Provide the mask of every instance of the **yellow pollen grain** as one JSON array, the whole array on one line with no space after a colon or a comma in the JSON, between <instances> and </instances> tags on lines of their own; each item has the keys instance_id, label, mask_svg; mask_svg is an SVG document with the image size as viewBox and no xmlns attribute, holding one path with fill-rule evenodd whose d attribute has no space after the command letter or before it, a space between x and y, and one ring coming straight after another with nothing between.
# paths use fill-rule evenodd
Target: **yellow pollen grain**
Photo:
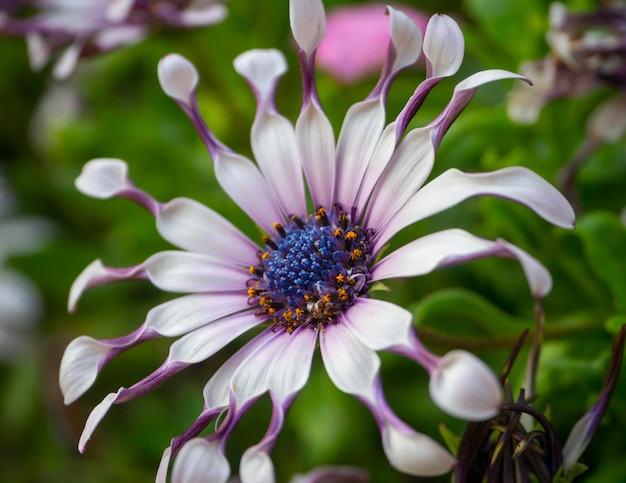
<instances>
[{"instance_id":1,"label":"yellow pollen grain","mask_svg":"<svg viewBox=\"0 0 626 483\"><path fill-rule=\"evenodd\" d=\"M343 274L339 274L335 277L337 282L343 284L345 281L345 275Z\"/></svg>"},{"instance_id":2,"label":"yellow pollen grain","mask_svg":"<svg viewBox=\"0 0 626 483\"><path fill-rule=\"evenodd\" d=\"M334 231L335 238L336 237L340 237L342 233L342 230L340 228L336 228Z\"/></svg>"},{"instance_id":3,"label":"yellow pollen grain","mask_svg":"<svg viewBox=\"0 0 626 483\"><path fill-rule=\"evenodd\" d=\"M270 256L269 252L264 252L261 257L262 259L266 259L270 257Z\"/></svg>"},{"instance_id":4,"label":"yellow pollen grain","mask_svg":"<svg viewBox=\"0 0 626 483\"><path fill-rule=\"evenodd\" d=\"M323 296L323 301L326 303L330 303L332 300L331 296L328 294L327 294Z\"/></svg>"},{"instance_id":5,"label":"yellow pollen grain","mask_svg":"<svg viewBox=\"0 0 626 483\"><path fill-rule=\"evenodd\" d=\"M356 238L357 236L357 234L353 231L348 231L345 235L345 239L348 240L352 240Z\"/></svg>"},{"instance_id":6,"label":"yellow pollen grain","mask_svg":"<svg viewBox=\"0 0 626 483\"><path fill-rule=\"evenodd\" d=\"M296 308L295 312L298 317L302 317L305 313L305 311L304 309L299 307L300 308Z\"/></svg>"}]
</instances>

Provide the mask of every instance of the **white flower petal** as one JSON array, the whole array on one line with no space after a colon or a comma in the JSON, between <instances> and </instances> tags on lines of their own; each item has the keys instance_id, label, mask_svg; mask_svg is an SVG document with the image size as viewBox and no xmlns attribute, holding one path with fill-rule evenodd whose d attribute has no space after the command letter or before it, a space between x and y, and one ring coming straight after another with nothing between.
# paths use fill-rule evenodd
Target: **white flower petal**
<instances>
[{"instance_id":1,"label":"white flower petal","mask_svg":"<svg viewBox=\"0 0 626 483\"><path fill-rule=\"evenodd\" d=\"M348 111L343 122L337 145L336 159L337 165L337 175L335 191L335 201L341 204L345 208L353 206L366 171L384 128L385 116L385 108L379 97L352 105Z\"/></svg>"},{"instance_id":2,"label":"white flower petal","mask_svg":"<svg viewBox=\"0 0 626 483\"><path fill-rule=\"evenodd\" d=\"M164 451L161 458L155 479L155 483L167 483L167 476L170 462L171 458L171 447L167 447Z\"/></svg>"},{"instance_id":3,"label":"white flower petal","mask_svg":"<svg viewBox=\"0 0 626 483\"><path fill-rule=\"evenodd\" d=\"M382 173L392 157L396 146L396 122L392 122L386 126L378 139L372 155L360 184L356 202L354 204L357 208L357 213L363 213L365 207L369 200L373 190Z\"/></svg>"},{"instance_id":4,"label":"white flower petal","mask_svg":"<svg viewBox=\"0 0 626 483\"><path fill-rule=\"evenodd\" d=\"M52 72L53 77L58 80L62 80L68 78L74 71L78 62L82 48L82 46L76 43L69 46L61 55L55 65Z\"/></svg>"},{"instance_id":5,"label":"white flower petal","mask_svg":"<svg viewBox=\"0 0 626 483\"><path fill-rule=\"evenodd\" d=\"M116 196L124 190L132 187L128 175L128 166L123 160L111 158L100 158L92 160L85 164L80 175L75 181L76 188L82 193L91 197L101 199L107 199Z\"/></svg>"},{"instance_id":6,"label":"white flower petal","mask_svg":"<svg viewBox=\"0 0 626 483\"><path fill-rule=\"evenodd\" d=\"M335 163L335 152L334 135L332 127L326 116L315 102L309 102L300 115L296 124L296 135L299 151L310 192L315 208L322 206L328 209L332 207L336 168Z\"/></svg>"},{"instance_id":7,"label":"white flower petal","mask_svg":"<svg viewBox=\"0 0 626 483\"><path fill-rule=\"evenodd\" d=\"M107 5L105 14L108 21L115 23L122 22L126 19L130 12L134 4L134 0L111 0Z\"/></svg>"},{"instance_id":8,"label":"white flower petal","mask_svg":"<svg viewBox=\"0 0 626 483\"><path fill-rule=\"evenodd\" d=\"M423 48L429 69L429 77L445 77L453 75L457 72L462 62L464 54L464 40L463 35L457 23L451 18L446 15L436 14L430 20L426 29Z\"/></svg>"},{"instance_id":9,"label":"white flower petal","mask_svg":"<svg viewBox=\"0 0 626 483\"><path fill-rule=\"evenodd\" d=\"M341 324L329 327L320 334L320 344L322 357L328 374L335 385L343 392L361 397L371 402L375 401L374 388L374 383L380 367L380 360L376 352L364 345L351 333L349 329Z\"/></svg>"},{"instance_id":10,"label":"white flower petal","mask_svg":"<svg viewBox=\"0 0 626 483\"><path fill-rule=\"evenodd\" d=\"M274 483L275 481L274 468L273 463L269 455L263 451L259 451L254 446L245 451L240 462L240 475L241 483Z\"/></svg>"},{"instance_id":11,"label":"white flower petal","mask_svg":"<svg viewBox=\"0 0 626 483\"><path fill-rule=\"evenodd\" d=\"M193 364L205 360L243 333L262 322L252 311L236 315L218 320L190 332L173 343L170 347L169 360L170 364L176 362L181 362L187 364Z\"/></svg>"},{"instance_id":12,"label":"white flower petal","mask_svg":"<svg viewBox=\"0 0 626 483\"><path fill-rule=\"evenodd\" d=\"M68 311L71 312L75 311L77 302L85 291L91 288L113 282L134 279L145 278L145 274L141 266L124 269L115 269L104 266L100 260L95 260L83 270L72 284L68 301Z\"/></svg>"},{"instance_id":13,"label":"white flower petal","mask_svg":"<svg viewBox=\"0 0 626 483\"><path fill-rule=\"evenodd\" d=\"M100 343L92 337L82 336L73 340L67 347L61 360L59 376L59 384L64 397L64 404L70 404L83 394L94 382L99 372L98 367L100 360L109 352L110 348Z\"/></svg>"},{"instance_id":14,"label":"white flower petal","mask_svg":"<svg viewBox=\"0 0 626 483\"><path fill-rule=\"evenodd\" d=\"M412 314L404 308L389 302L368 298L361 298L344 313L342 322L346 324L354 335L364 344L371 349L377 351L396 346L410 346L409 334L411 330Z\"/></svg>"},{"instance_id":15,"label":"white flower petal","mask_svg":"<svg viewBox=\"0 0 626 483\"><path fill-rule=\"evenodd\" d=\"M216 4L203 6L201 1L198 6L193 6L187 8L180 13L180 20L183 25L189 27L194 27L212 25L220 22L226 18L228 11L223 5Z\"/></svg>"},{"instance_id":16,"label":"white flower petal","mask_svg":"<svg viewBox=\"0 0 626 483\"><path fill-rule=\"evenodd\" d=\"M254 264L257 259L258 246L254 243L228 220L204 205L188 198L177 198L162 206L156 216L157 229L164 239L175 245L188 251L201 253L232 261L244 265Z\"/></svg>"},{"instance_id":17,"label":"white flower petal","mask_svg":"<svg viewBox=\"0 0 626 483\"><path fill-rule=\"evenodd\" d=\"M377 242L382 245L404 227L451 207L470 197L488 195L508 199L527 206L547 221L561 227L572 228L575 222L575 214L568 201L550 184L532 171L522 167L510 167L487 173L464 173L456 169L448 170L421 188L404 206L380 235L381 239Z\"/></svg>"},{"instance_id":18,"label":"white flower petal","mask_svg":"<svg viewBox=\"0 0 626 483\"><path fill-rule=\"evenodd\" d=\"M238 404L242 404L260 395L269 389L282 401L297 392L305 385L309 375L316 338L316 332L304 327L291 334L282 331L266 345L254 352L240 365L231 378L231 385Z\"/></svg>"},{"instance_id":19,"label":"white flower petal","mask_svg":"<svg viewBox=\"0 0 626 483\"><path fill-rule=\"evenodd\" d=\"M226 193L256 222L268 233L275 233L274 223L283 221L283 215L277 204L265 179L255 164L245 157L232 153L220 150L215 157L215 172L218 181Z\"/></svg>"},{"instance_id":20,"label":"white flower petal","mask_svg":"<svg viewBox=\"0 0 626 483\"><path fill-rule=\"evenodd\" d=\"M42 69L48 61L50 57L50 48L44 39L40 34L35 32L36 33L30 33L26 35L26 42L30 66L33 71L38 71Z\"/></svg>"},{"instance_id":21,"label":"white flower petal","mask_svg":"<svg viewBox=\"0 0 626 483\"><path fill-rule=\"evenodd\" d=\"M194 294L180 297L157 306L150 310L147 316L146 325L161 335L169 337L176 337L194 330L215 320L250 308L246 293L208 293Z\"/></svg>"},{"instance_id":22,"label":"white flower petal","mask_svg":"<svg viewBox=\"0 0 626 483\"><path fill-rule=\"evenodd\" d=\"M157 287L163 290L173 292L195 292L240 290L250 277L249 271L237 266L205 255L180 251L164 251L151 256L142 264L152 283Z\"/></svg>"},{"instance_id":23,"label":"white flower petal","mask_svg":"<svg viewBox=\"0 0 626 483\"><path fill-rule=\"evenodd\" d=\"M417 192L431 172L434 161L434 148L430 140L430 128L416 129L408 133L396 149L391 160L380 177L372 195L366 214L366 225L375 229L381 229L387 221L394 216L403 205Z\"/></svg>"},{"instance_id":24,"label":"white flower petal","mask_svg":"<svg viewBox=\"0 0 626 483\"><path fill-rule=\"evenodd\" d=\"M191 105L193 94L199 79L198 73L195 67L189 60L178 54L170 54L160 59L157 71L160 84L166 95L186 105Z\"/></svg>"},{"instance_id":25,"label":"white flower petal","mask_svg":"<svg viewBox=\"0 0 626 483\"><path fill-rule=\"evenodd\" d=\"M106 396L101 403L94 407L87 419L85 426L79 440L78 448L79 452L83 453L88 441L98 425L107 413L118 397L118 394L124 389L122 388L116 393L111 393Z\"/></svg>"},{"instance_id":26,"label":"white flower petal","mask_svg":"<svg viewBox=\"0 0 626 483\"><path fill-rule=\"evenodd\" d=\"M587 122L587 129L591 137L606 142L614 142L623 136L626 131L626 116L623 115L626 110L626 96L620 95L620 96L611 98L598 106L590 116Z\"/></svg>"},{"instance_id":27,"label":"white flower petal","mask_svg":"<svg viewBox=\"0 0 626 483\"><path fill-rule=\"evenodd\" d=\"M301 50L309 57L322 41L325 31L325 24L326 22L324 8L321 0L290 0L289 4L290 22L292 32L295 40Z\"/></svg>"},{"instance_id":28,"label":"white flower petal","mask_svg":"<svg viewBox=\"0 0 626 483\"><path fill-rule=\"evenodd\" d=\"M523 270L530 288L531 292L534 297L544 297L551 291L552 285L552 279L550 274L546 268L536 259L526 252L518 247L502 239L498 239L497 242L506 248L519 262Z\"/></svg>"},{"instance_id":29,"label":"white flower petal","mask_svg":"<svg viewBox=\"0 0 626 483\"><path fill-rule=\"evenodd\" d=\"M440 361L430 377L429 390L431 397L435 404L447 413L459 418L470 421L478 421L490 419L498 414L502 401L502 390L498 379L491 369L481 360L471 353L460 350L454 350L447 353Z\"/></svg>"},{"instance_id":30,"label":"white flower petal","mask_svg":"<svg viewBox=\"0 0 626 483\"><path fill-rule=\"evenodd\" d=\"M273 96L278 79L287 71L287 64L283 53L276 49L254 49L243 53L236 57L234 61L235 70L247 80L251 86L257 98L259 105L264 106L273 103Z\"/></svg>"},{"instance_id":31,"label":"white flower petal","mask_svg":"<svg viewBox=\"0 0 626 483\"><path fill-rule=\"evenodd\" d=\"M411 65L417 61L421 52L422 42L422 36L420 31L413 20L410 19L407 15L400 11L388 6L387 8L390 18L390 35L396 55L393 63L392 72L397 72Z\"/></svg>"},{"instance_id":32,"label":"white flower petal","mask_svg":"<svg viewBox=\"0 0 626 483\"><path fill-rule=\"evenodd\" d=\"M233 355L223 364L218 369L204 387L203 392L206 408L223 408L228 407L230 400L230 393L232 389L231 380L233 375L246 359L257 352L264 349L278 337L279 339L282 334L278 334L270 327L255 337L242 348Z\"/></svg>"},{"instance_id":33,"label":"white flower petal","mask_svg":"<svg viewBox=\"0 0 626 483\"><path fill-rule=\"evenodd\" d=\"M390 464L396 469L404 473L416 476L434 476L444 474L451 470L455 462L454 457L435 441L424 434L399 429L388 423L383 429L383 447Z\"/></svg>"},{"instance_id":34,"label":"white flower petal","mask_svg":"<svg viewBox=\"0 0 626 483\"><path fill-rule=\"evenodd\" d=\"M189 441L182 447L175 460L172 473L172 483L225 483L228 479L230 475L230 467L227 459L220 449L218 442L209 442L202 438L194 438Z\"/></svg>"},{"instance_id":35,"label":"white flower petal","mask_svg":"<svg viewBox=\"0 0 626 483\"><path fill-rule=\"evenodd\" d=\"M595 414L591 413L587 413L574 425L563 447L564 466L565 474L571 469L578 460L590 442L590 438L588 435L589 427L594 421Z\"/></svg>"}]
</instances>

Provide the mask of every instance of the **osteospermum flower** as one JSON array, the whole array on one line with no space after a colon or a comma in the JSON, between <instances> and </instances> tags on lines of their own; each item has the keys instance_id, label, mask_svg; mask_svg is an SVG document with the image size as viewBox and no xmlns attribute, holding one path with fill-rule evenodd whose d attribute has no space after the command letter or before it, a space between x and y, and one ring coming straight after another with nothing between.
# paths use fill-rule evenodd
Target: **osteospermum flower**
<instances>
[{"instance_id":1,"label":"osteospermum flower","mask_svg":"<svg viewBox=\"0 0 626 483\"><path fill-rule=\"evenodd\" d=\"M221 0L56 0L0 0L0 33L26 37L30 63L34 71L44 67L53 55L56 59L52 74L57 78L64 78L72 74L80 57L111 50L141 41L156 27L164 25L179 28L184 28L209 25L219 22L226 16L226 10Z\"/></svg>"},{"instance_id":2,"label":"osteospermum flower","mask_svg":"<svg viewBox=\"0 0 626 483\"><path fill-rule=\"evenodd\" d=\"M97 198L126 197L154 214L159 234L182 250L159 252L133 268L110 268L98 260L87 267L72 286L68 308L73 311L85 289L117 281L142 279L170 292L189 293L152 309L138 330L117 339L98 340L84 336L71 341L61 362L60 383L67 404L86 392L108 361L127 349L159 336L178 337L161 367L135 385L107 395L89 416L79 443L80 452L112 405L127 402L152 390L178 371L208 358L252 327L267 326L220 367L204 387L204 409L194 423L165 450L156 480L165 481L170 459L177 455L172 471L174 481L225 481L231 473L224 451L230 433L249 407L265 392L272 398L273 414L266 435L242 456L239 473L242 481L274 481L270 454L282 427L286 411L308 379L313 352L319 342L323 363L335 386L366 404L380 429L383 448L392 466L412 475L434 475L450 471L455 459L433 439L412 429L395 415L383 395L378 350L388 350L416 360L430 375L430 394L437 405L452 415L469 420L485 420L498 413L502 395L498 380L485 364L469 352L454 350L442 356L430 353L419 341L411 325L411 313L400 306L370 297L372 284L392 278L424 275L436 269L489 256L513 257L521 263L534 297L542 297L551 289L551 278L543 266L523 250L503 240L489 241L455 228L424 236L382 257L381 250L399 230L475 195L494 195L521 202L555 225L571 228L575 217L568 203L551 185L525 168L512 167L490 173L466 174L452 168L425 185L442 137L482 83L521 76L500 69L473 74L456 86L451 102L431 124L407 131L407 126L427 95L441 80L457 72L463 56L463 37L457 24L447 16L435 15L428 24L423 43L428 73L397 118L385 126L385 100L392 83L400 71L417 60L423 39L415 24L391 6L389 54L378 83L368 98L348 109L337 143L316 91L313 60L324 33L324 10L320 0L291 0L290 22L299 50L303 79L303 106L295 127L276 111L274 89L286 66L285 58L277 50L251 50L235 59L235 69L251 84L258 106L250 137L256 163L232 151L214 136L199 112L196 96L198 73L189 61L174 53L162 59L157 70L163 90L178 103L194 124L213 158L217 180L234 201L265 231L259 246L216 212L190 199L180 198L161 204L129 180L127 164L119 159L95 159L86 164L75 185L84 193ZM199 434L222 414L215 432L203 438Z\"/></svg>"}]
</instances>

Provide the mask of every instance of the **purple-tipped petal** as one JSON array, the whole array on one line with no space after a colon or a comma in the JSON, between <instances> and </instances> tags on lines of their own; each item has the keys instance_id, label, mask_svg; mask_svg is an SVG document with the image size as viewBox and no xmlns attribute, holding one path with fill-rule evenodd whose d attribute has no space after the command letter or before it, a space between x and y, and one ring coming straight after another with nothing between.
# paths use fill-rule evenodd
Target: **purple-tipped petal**
<instances>
[{"instance_id":1,"label":"purple-tipped petal","mask_svg":"<svg viewBox=\"0 0 626 483\"><path fill-rule=\"evenodd\" d=\"M454 75L458 70L462 62L464 54L464 39L461 30L458 25L453 19L446 15L440 14L432 15L425 32L423 49L427 64L427 73L428 77L446 77Z\"/></svg>"},{"instance_id":2,"label":"purple-tipped petal","mask_svg":"<svg viewBox=\"0 0 626 483\"><path fill-rule=\"evenodd\" d=\"M195 67L189 60L178 54L170 54L160 59L157 70L159 81L165 94L177 101L187 106L191 106L194 102L193 97L199 78L198 72Z\"/></svg>"},{"instance_id":3,"label":"purple-tipped petal","mask_svg":"<svg viewBox=\"0 0 626 483\"><path fill-rule=\"evenodd\" d=\"M157 229L164 239L181 248L192 252L196 252L227 260L243 265L251 265L256 263L259 247L230 222L216 212L196 201L186 198L177 198L161 206L156 216Z\"/></svg>"},{"instance_id":4,"label":"purple-tipped petal","mask_svg":"<svg viewBox=\"0 0 626 483\"><path fill-rule=\"evenodd\" d=\"M404 308L389 302L368 298L361 298L344 313L342 321L361 342L371 349L377 351L396 346L411 346L411 341L410 333L412 329L412 314Z\"/></svg>"},{"instance_id":5,"label":"purple-tipped petal","mask_svg":"<svg viewBox=\"0 0 626 483\"><path fill-rule=\"evenodd\" d=\"M108 158L101 158L92 160L85 164L80 175L75 182L76 187L80 192L93 198L106 199L117 196L122 192L133 187L128 176L128 167L126 163L120 159Z\"/></svg>"},{"instance_id":6,"label":"purple-tipped petal","mask_svg":"<svg viewBox=\"0 0 626 483\"><path fill-rule=\"evenodd\" d=\"M248 81L257 99L259 110L274 110L274 97L276 85L279 79L287 70L287 65L285 57L279 50L273 49L254 49L241 54L235 58L234 63L235 70Z\"/></svg>"},{"instance_id":7,"label":"purple-tipped petal","mask_svg":"<svg viewBox=\"0 0 626 483\"><path fill-rule=\"evenodd\" d=\"M387 424L384 428L382 434L383 447L386 456L392 466L399 471L415 476L435 476L444 474L450 471L455 463L455 458L433 439L423 434L403 428L398 428L391 424Z\"/></svg>"},{"instance_id":8,"label":"purple-tipped petal","mask_svg":"<svg viewBox=\"0 0 626 483\"><path fill-rule=\"evenodd\" d=\"M275 482L274 466L269 454L263 451L259 451L255 446L245 451L240 462L240 475L241 483L257 483L255 482L271 483Z\"/></svg>"},{"instance_id":9,"label":"purple-tipped petal","mask_svg":"<svg viewBox=\"0 0 626 483\"><path fill-rule=\"evenodd\" d=\"M214 158L216 178L224 190L241 208L245 212L268 233L275 233L274 223L283 221L284 217L273 196L267 182L255 164L245 157L219 149Z\"/></svg>"},{"instance_id":10,"label":"purple-tipped petal","mask_svg":"<svg viewBox=\"0 0 626 483\"><path fill-rule=\"evenodd\" d=\"M118 281L135 280L146 280L148 277L144 267L141 265L124 269L117 269L104 266L100 260L95 260L83 270L71 286L68 302L68 311L71 312L75 311L77 303L84 292L89 289L95 287Z\"/></svg>"},{"instance_id":11,"label":"purple-tipped petal","mask_svg":"<svg viewBox=\"0 0 626 483\"><path fill-rule=\"evenodd\" d=\"M371 403L375 400L374 385L380 366L380 360L376 352L363 344L354 336L348 328L340 324L336 326L331 326L325 331L320 334L320 345L323 362L329 376L337 388L344 392L360 397Z\"/></svg>"},{"instance_id":12,"label":"purple-tipped petal","mask_svg":"<svg viewBox=\"0 0 626 483\"><path fill-rule=\"evenodd\" d=\"M99 371L99 363L111 349L90 337L82 336L75 339L67 346L60 364L59 380L59 384L64 397L64 404L70 404L83 394L93 383L96 379Z\"/></svg>"},{"instance_id":13,"label":"purple-tipped petal","mask_svg":"<svg viewBox=\"0 0 626 483\"><path fill-rule=\"evenodd\" d=\"M305 216L307 212L301 166L296 143L294 127L287 119L277 113L274 104L274 92L278 79L286 70L286 62L282 53L274 49L264 50L257 49L242 54L235 59L235 68L250 84L257 98L258 107L251 135L252 147L255 158L264 176L286 215Z\"/></svg>"},{"instance_id":14,"label":"purple-tipped petal","mask_svg":"<svg viewBox=\"0 0 626 483\"><path fill-rule=\"evenodd\" d=\"M310 57L322 41L325 31L325 24L326 22L324 8L321 0L290 0L289 5L290 23L293 36L300 49L304 52L307 57Z\"/></svg>"},{"instance_id":15,"label":"purple-tipped petal","mask_svg":"<svg viewBox=\"0 0 626 483\"><path fill-rule=\"evenodd\" d=\"M471 353L460 350L453 350L442 357L434 371L430 376L429 390L431 397L435 404L450 415L469 421L478 421L490 419L498 414L502 401L502 390L499 380L492 370L481 360Z\"/></svg>"},{"instance_id":16,"label":"purple-tipped petal","mask_svg":"<svg viewBox=\"0 0 626 483\"><path fill-rule=\"evenodd\" d=\"M173 466L172 475L172 483L225 483L228 479L230 475L230 466L218 442L210 442L202 438L194 438L185 444L181 449L177 456Z\"/></svg>"},{"instance_id":17,"label":"purple-tipped petal","mask_svg":"<svg viewBox=\"0 0 626 483\"><path fill-rule=\"evenodd\" d=\"M302 111L296 123L296 136L299 152L310 193L315 207L332 207L333 201L336 167L335 164L335 146L333 129L328 119L316 103L310 102Z\"/></svg>"},{"instance_id":18,"label":"purple-tipped petal","mask_svg":"<svg viewBox=\"0 0 626 483\"><path fill-rule=\"evenodd\" d=\"M159 208L159 204L149 195L136 187L132 182L128 175L128 167L126 163L120 159L108 158L100 158L92 160L85 164L79 176L75 181L76 188L85 195L100 199L106 199L114 197L122 197L134 202L143 207L155 216Z\"/></svg>"},{"instance_id":19,"label":"purple-tipped petal","mask_svg":"<svg viewBox=\"0 0 626 483\"><path fill-rule=\"evenodd\" d=\"M412 19L404 13L390 6L387 7L390 19L390 37L395 55L394 56L393 65L391 69L391 76L395 76L403 69L415 63L421 54L422 44L422 36L420 30Z\"/></svg>"},{"instance_id":20,"label":"purple-tipped petal","mask_svg":"<svg viewBox=\"0 0 626 483\"><path fill-rule=\"evenodd\" d=\"M115 402L124 389L123 387L116 393L109 393L98 405L94 407L87 419L82 433L79 440L78 449L80 453L84 453L86 445L91 436L100 422L104 417Z\"/></svg>"},{"instance_id":21,"label":"purple-tipped petal","mask_svg":"<svg viewBox=\"0 0 626 483\"><path fill-rule=\"evenodd\" d=\"M469 103L478 87L484 84L498 80L511 79L517 79L522 80L530 84L530 80L521 75L507 71L498 69L492 69L478 72L468 77L462 81L455 87L452 99L436 120L429 125L433 127L433 131L432 142L437 150L444 135L452 124Z\"/></svg>"},{"instance_id":22,"label":"purple-tipped petal","mask_svg":"<svg viewBox=\"0 0 626 483\"><path fill-rule=\"evenodd\" d=\"M455 169L448 170L424 186L407 202L390 223L378 236L377 245L382 246L394 235L404 227L447 209L470 197L487 195L508 199L527 206L547 221L561 227L572 228L575 223L575 214L570 204L561 193L541 177L526 168L520 167L508 167L493 172L469 174Z\"/></svg>"},{"instance_id":23,"label":"purple-tipped petal","mask_svg":"<svg viewBox=\"0 0 626 483\"><path fill-rule=\"evenodd\" d=\"M521 264L534 297L544 297L551 289L551 278L549 273L539 262L524 251L502 240L492 241L480 238L460 229L449 229L424 236L398 249L383 259L374 266L371 271L373 280L424 275L442 267L454 265L490 256L511 257L516 258Z\"/></svg>"}]
</instances>

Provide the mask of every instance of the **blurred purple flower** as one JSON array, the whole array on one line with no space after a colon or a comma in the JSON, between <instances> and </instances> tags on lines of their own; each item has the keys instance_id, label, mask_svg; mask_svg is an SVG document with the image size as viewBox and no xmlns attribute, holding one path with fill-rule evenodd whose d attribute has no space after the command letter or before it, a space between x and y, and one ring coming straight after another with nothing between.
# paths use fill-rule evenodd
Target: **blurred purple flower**
<instances>
[{"instance_id":1,"label":"blurred purple flower","mask_svg":"<svg viewBox=\"0 0 626 483\"><path fill-rule=\"evenodd\" d=\"M578 202L574 185L577 172L602 144L615 141L622 137L626 131L626 47L626 5L622 3L601 5L594 10L583 12L570 12L565 5L557 2L551 5L549 14L550 28L546 36L551 50L545 58L524 64L520 67L523 74L533 80L533 86L519 85L509 94L508 113L513 120L526 124L535 123L545 105L554 100L568 97L573 98L607 86L615 89L618 93L598 106L588 119L586 139L578 150L559 173L559 185L572 204L577 208Z\"/></svg>"},{"instance_id":2,"label":"blurred purple flower","mask_svg":"<svg viewBox=\"0 0 626 483\"><path fill-rule=\"evenodd\" d=\"M41 69L54 57L53 76L60 79L65 78L72 74L80 57L108 51L141 41L155 28L161 26L184 28L211 25L220 21L226 16L226 9L222 4L225 0L0 0L0 33L26 37L31 67L35 70Z\"/></svg>"},{"instance_id":3,"label":"blurred purple flower","mask_svg":"<svg viewBox=\"0 0 626 483\"><path fill-rule=\"evenodd\" d=\"M367 3L335 7L327 13L326 34L317 51L316 57L317 67L342 82L348 84L357 82L373 75L380 70L388 54L389 34L389 22L385 14L387 5L380 3ZM427 15L406 5L392 5L414 21L420 30L424 32L428 19Z\"/></svg>"},{"instance_id":4,"label":"blurred purple flower","mask_svg":"<svg viewBox=\"0 0 626 483\"><path fill-rule=\"evenodd\" d=\"M490 256L516 258L524 269L533 297L541 298L551 290L551 277L544 267L526 252L504 240L488 241L456 228L426 235L382 257L382 249L399 230L476 195L495 195L524 204L551 223L571 229L575 215L563 196L543 179L525 168L513 167L489 173L467 174L452 168L427 184L442 137L482 84L503 79L522 79L519 75L498 69L479 72L458 83L449 104L436 119L422 128L406 129L429 92L443 79L458 72L465 45L458 25L444 14L431 17L423 42L427 74L396 119L385 126L385 107L388 90L399 72L416 61L422 48L422 34L407 16L389 6L390 36L389 55L373 93L348 109L337 143L317 93L313 58L324 34L325 18L321 0L290 0L290 23L299 51L303 81L303 104L296 126L278 113L274 101L275 86L286 69L286 60L278 50L251 50L234 59L235 69L249 82L258 102L251 138L256 164L222 144L205 123L197 103L198 72L188 60L174 53L162 59L157 70L162 88L188 115L213 158L216 178L228 195L265 231L261 247L213 210L185 197L161 204L131 182L126 163L116 158L89 161L75 184L81 192L96 198L124 197L139 204L155 216L159 234L183 250L158 252L136 267L110 268L96 260L81 273L71 288L69 306L71 311L88 288L124 280L150 280L158 289L189 294L153 308L139 329L118 339L98 340L83 335L70 343L61 362L60 383L67 404L82 396L113 356L156 337L178 337L161 367L137 384L110 394L91 412L78 446L81 453L94 430L113 404L126 402L151 391L180 370L208 358L242 334L257 326L268 326L223 364L204 387L204 409L194 424L165 450L157 479L165 481L170 459L177 454L172 477L177 481L226 481L231 473L224 447L237 422L260 396L269 392L274 412L265 437L242 455L239 474L243 482L274 481L274 470L270 456L288 409L308 379L313 354L318 341L326 370L337 387L367 405L379 427L385 453L394 468L412 475L434 475L450 471L455 459L433 439L412 429L394 414L383 394L377 351L388 350L415 360L430 374L430 395L438 406L454 416L470 420L488 419L498 412L502 394L495 374L473 354L455 349L442 357L428 352L413 331L411 313L397 305L369 297L378 282L392 278L425 275L433 270ZM223 414L215 432L202 438L199 434Z\"/></svg>"}]
</instances>

